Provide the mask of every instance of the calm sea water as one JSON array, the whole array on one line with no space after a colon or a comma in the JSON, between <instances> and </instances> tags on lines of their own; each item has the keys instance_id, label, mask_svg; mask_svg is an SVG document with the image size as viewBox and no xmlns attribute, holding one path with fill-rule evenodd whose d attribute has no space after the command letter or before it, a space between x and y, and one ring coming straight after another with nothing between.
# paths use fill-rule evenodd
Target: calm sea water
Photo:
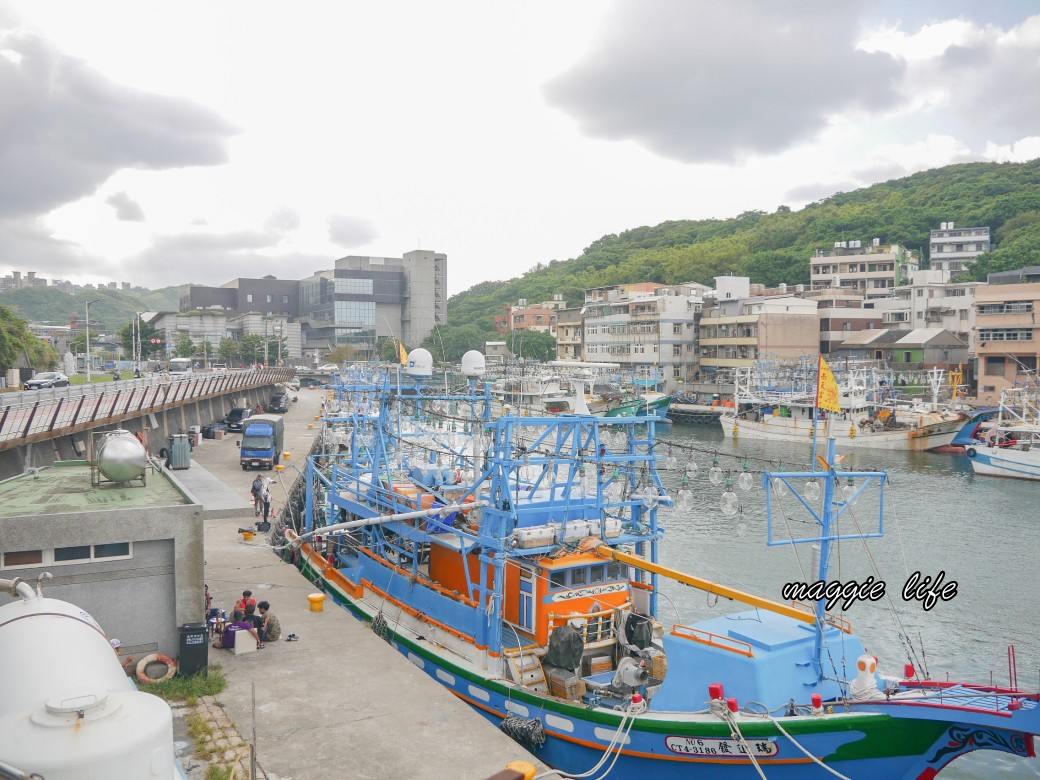
<instances>
[{"instance_id":1,"label":"calm sea water","mask_svg":"<svg viewBox=\"0 0 1040 780\"><path fill-rule=\"evenodd\" d=\"M1040 529L1040 484L974 476L965 455L858 450L850 452L843 466L854 471L886 471L890 478L885 493L885 537L843 542L831 557L830 579L863 581L869 575L885 580L890 600L856 603L844 614L886 674L900 675L908 658L899 633L912 637L918 655L915 664L920 671L922 655L932 678L1008 684L1008 644L1015 646L1019 687L1040 691L1040 577L1036 572L1038 533ZM786 444L725 440L719 426L662 425L658 437L684 446L671 448L678 470L661 473L674 498L685 462L692 458L700 470L690 485L695 500L692 510L663 509L666 532L661 561L682 570L781 601L781 586L788 581L811 579L809 545L767 546L765 499L761 471L808 470L810 442ZM1040 778L1040 759L1023 760L987 751L959 759L940 775L951 780L989 777ZM704 593L670 583L664 587L669 600L661 606L661 620L687 623L743 607L723 600L716 605ZM905 602L900 592L914 571L957 581L957 596L925 611L919 602ZM808 536L813 534L806 510L787 495L774 510L774 534ZM842 533L877 528L877 488L866 491L842 521ZM732 474L742 510L735 516L724 516L719 503L724 488L711 485L707 474L717 453L720 467ZM754 487L745 493L736 486L745 461L755 474ZM658 453L668 456L668 446L662 445Z\"/></svg>"}]
</instances>

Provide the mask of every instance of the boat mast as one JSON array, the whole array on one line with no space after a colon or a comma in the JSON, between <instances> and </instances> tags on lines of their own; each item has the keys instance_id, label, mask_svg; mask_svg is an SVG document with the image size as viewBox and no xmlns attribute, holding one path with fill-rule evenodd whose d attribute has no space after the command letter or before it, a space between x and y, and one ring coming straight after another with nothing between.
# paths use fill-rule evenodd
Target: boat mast
<instances>
[{"instance_id":1,"label":"boat mast","mask_svg":"<svg viewBox=\"0 0 1040 780\"><path fill-rule=\"evenodd\" d=\"M828 441L828 453L826 459L819 456L809 472L767 472L763 474L763 483L766 493L767 517L767 545L772 546L808 543L819 547L819 562L816 574L818 582L827 582L830 552L834 543L844 540L883 537L884 490L887 479L886 472L838 472L836 468L841 461L836 454L836 441L832 436ZM774 501L779 503L783 492L781 485L787 488L815 520L820 528L815 536L781 539L774 537L773 517ZM841 534L837 524L842 516L856 501L865 489L876 482L880 489L876 531L847 534ZM815 601L814 610L816 616L813 667L819 683L825 676L822 662L828 626L826 596ZM838 486L843 477L847 483L839 490ZM820 481L823 485L822 505L820 501Z\"/></svg>"}]
</instances>

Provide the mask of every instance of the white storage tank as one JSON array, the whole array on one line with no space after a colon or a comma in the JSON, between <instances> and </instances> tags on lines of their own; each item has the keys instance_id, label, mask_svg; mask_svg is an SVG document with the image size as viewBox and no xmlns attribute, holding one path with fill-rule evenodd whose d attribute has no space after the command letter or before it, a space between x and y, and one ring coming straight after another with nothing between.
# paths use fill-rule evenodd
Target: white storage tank
<instances>
[{"instance_id":1,"label":"white storage tank","mask_svg":"<svg viewBox=\"0 0 1040 780\"><path fill-rule=\"evenodd\" d=\"M179 776L174 757L172 714L166 701L134 689L103 631L86 611L64 601L36 596L26 597L0 606L0 725L0 754L5 762L21 770L53 780L91 780L95 778L162 778L172 780Z\"/></svg>"},{"instance_id":2,"label":"white storage tank","mask_svg":"<svg viewBox=\"0 0 1040 780\"><path fill-rule=\"evenodd\" d=\"M148 464L146 448L133 434L125 430L116 430L105 434L98 446L95 461L102 474L108 479L115 482L125 482L141 478L145 473Z\"/></svg>"}]
</instances>

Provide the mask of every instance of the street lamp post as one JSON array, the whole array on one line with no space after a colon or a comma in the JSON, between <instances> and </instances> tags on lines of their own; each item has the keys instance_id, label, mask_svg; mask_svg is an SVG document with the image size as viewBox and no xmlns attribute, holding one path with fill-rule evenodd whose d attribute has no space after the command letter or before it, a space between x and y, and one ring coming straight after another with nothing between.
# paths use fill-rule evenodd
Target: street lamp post
<instances>
[{"instance_id":1,"label":"street lamp post","mask_svg":"<svg viewBox=\"0 0 1040 780\"><path fill-rule=\"evenodd\" d=\"M86 356L86 376L88 384L91 380L91 363L90 342L89 319L89 309L90 305L99 301L102 299L94 299L85 303L85 332L86 338L85 342Z\"/></svg>"}]
</instances>

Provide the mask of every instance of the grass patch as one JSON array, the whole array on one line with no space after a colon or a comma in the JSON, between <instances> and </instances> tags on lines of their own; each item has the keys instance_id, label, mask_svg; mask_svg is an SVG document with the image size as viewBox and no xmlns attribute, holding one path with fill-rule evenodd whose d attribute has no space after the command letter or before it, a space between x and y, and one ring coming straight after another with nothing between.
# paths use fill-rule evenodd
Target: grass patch
<instances>
[{"instance_id":1,"label":"grass patch","mask_svg":"<svg viewBox=\"0 0 1040 780\"><path fill-rule=\"evenodd\" d=\"M213 764L208 767L206 776L206 780L231 780L233 775L233 767L224 765L219 765Z\"/></svg>"},{"instance_id":2,"label":"grass patch","mask_svg":"<svg viewBox=\"0 0 1040 780\"><path fill-rule=\"evenodd\" d=\"M178 702L183 701L189 706L194 706L200 697L217 695L227 687L227 680L220 665L213 665L208 667L208 676L196 675L186 677L177 675L167 680L151 683L138 682L139 689L145 692L153 694L168 701Z\"/></svg>"}]
</instances>

